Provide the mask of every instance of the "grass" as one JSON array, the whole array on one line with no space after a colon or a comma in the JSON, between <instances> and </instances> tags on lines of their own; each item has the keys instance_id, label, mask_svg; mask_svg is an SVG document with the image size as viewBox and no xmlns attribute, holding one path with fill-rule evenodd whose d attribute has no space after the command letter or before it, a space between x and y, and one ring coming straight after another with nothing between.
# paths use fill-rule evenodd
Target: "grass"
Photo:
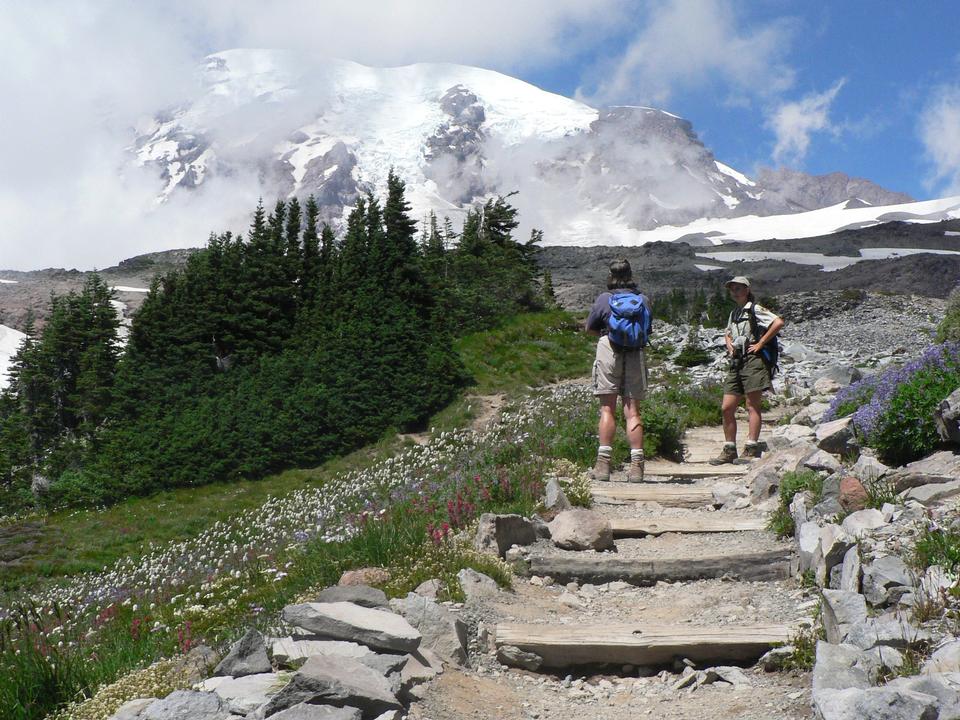
<instances>
[{"instance_id":1,"label":"grass","mask_svg":"<svg viewBox=\"0 0 960 720\"><path fill-rule=\"evenodd\" d=\"M795 523L789 509L790 504L798 493L808 490L813 496L815 505L821 498L822 494L823 478L817 473L811 470L801 470L803 471L787 472L782 476L779 491L779 503L777 509L771 514L767 528L781 537L788 537L793 535L795 531Z\"/></svg>"},{"instance_id":2,"label":"grass","mask_svg":"<svg viewBox=\"0 0 960 720\"><path fill-rule=\"evenodd\" d=\"M910 560L912 565L922 572L934 565L940 566L946 573L952 573L960 569L960 531L953 529L932 528L926 527L917 538L912 556Z\"/></svg>"}]
</instances>

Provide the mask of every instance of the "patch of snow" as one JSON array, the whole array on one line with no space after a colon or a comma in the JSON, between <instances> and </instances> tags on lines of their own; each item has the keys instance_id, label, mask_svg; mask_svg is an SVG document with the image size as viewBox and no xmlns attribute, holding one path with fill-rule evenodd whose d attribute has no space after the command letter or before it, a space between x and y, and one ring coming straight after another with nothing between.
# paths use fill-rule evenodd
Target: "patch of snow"
<instances>
[{"instance_id":1,"label":"patch of snow","mask_svg":"<svg viewBox=\"0 0 960 720\"><path fill-rule=\"evenodd\" d=\"M960 232L954 231L945 231L944 235L947 236L960 236Z\"/></svg>"},{"instance_id":2,"label":"patch of snow","mask_svg":"<svg viewBox=\"0 0 960 720\"><path fill-rule=\"evenodd\" d=\"M4 389L9 386L10 379L8 374L13 359L26 336L25 334L12 328L0 324L0 390Z\"/></svg>"},{"instance_id":3,"label":"patch of snow","mask_svg":"<svg viewBox=\"0 0 960 720\"><path fill-rule=\"evenodd\" d=\"M694 266L698 269L702 271L724 270L725 268L721 266L706 264L695 264Z\"/></svg>"},{"instance_id":4,"label":"patch of snow","mask_svg":"<svg viewBox=\"0 0 960 720\"><path fill-rule=\"evenodd\" d=\"M144 293L149 292L149 288L142 288L126 286L112 286L112 289L121 292L131 292Z\"/></svg>"},{"instance_id":5,"label":"patch of snow","mask_svg":"<svg viewBox=\"0 0 960 720\"><path fill-rule=\"evenodd\" d=\"M19 281L4 279L0 279L0 284L19 284Z\"/></svg>"},{"instance_id":6,"label":"patch of snow","mask_svg":"<svg viewBox=\"0 0 960 720\"><path fill-rule=\"evenodd\" d=\"M907 248L862 248L859 252L863 259L869 260L880 259L888 259L923 253L942 255L960 255L960 251L937 249Z\"/></svg>"},{"instance_id":7,"label":"patch of snow","mask_svg":"<svg viewBox=\"0 0 960 720\"><path fill-rule=\"evenodd\" d=\"M808 253L788 251L715 251L696 253L698 257L728 262L740 261L747 262L756 262L767 260L784 261L802 265L819 265L823 271L828 272L839 270L865 260L888 259L923 253L950 255L960 255L960 251L932 249L898 248L864 248L859 251L860 256L830 256L819 253Z\"/></svg>"},{"instance_id":8,"label":"patch of snow","mask_svg":"<svg viewBox=\"0 0 960 720\"><path fill-rule=\"evenodd\" d=\"M756 183L741 173L726 165L718 161L715 161L715 165L720 172L732 178L738 182L744 185L755 187Z\"/></svg>"}]
</instances>

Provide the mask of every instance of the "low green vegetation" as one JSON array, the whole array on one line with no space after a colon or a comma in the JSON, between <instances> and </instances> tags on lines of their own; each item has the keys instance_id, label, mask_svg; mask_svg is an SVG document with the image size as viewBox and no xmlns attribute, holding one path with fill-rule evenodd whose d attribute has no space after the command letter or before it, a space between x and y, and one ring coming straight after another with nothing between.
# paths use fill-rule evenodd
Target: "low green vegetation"
<instances>
[{"instance_id":1,"label":"low green vegetation","mask_svg":"<svg viewBox=\"0 0 960 720\"><path fill-rule=\"evenodd\" d=\"M795 524L789 509L790 504L798 493L805 492L810 492L813 497L813 503L816 504L821 499L823 487L823 479L817 472L810 470L786 472L781 478L779 492L779 505L770 517L768 528L781 537L788 537L793 535L795 531Z\"/></svg>"},{"instance_id":2,"label":"low green vegetation","mask_svg":"<svg viewBox=\"0 0 960 720\"><path fill-rule=\"evenodd\" d=\"M685 344L674 360L675 364L682 367L692 367L709 363L714 357L700 344L696 326L692 326Z\"/></svg>"},{"instance_id":3,"label":"low green vegetation","mask_svg":"<svg viewBox=\"0 0 960 720\"><path fill-rule=\"evenodd\" d=\"M949 342L960 342L960 286L951 292L948 298L946 310L944 317L938 325L936 333L936 342L940 343Z\"/></svg>"},{"instance_id":4,"label":"low green vegetation","mask_svg":"<svg viewBox=\"0 0 960 720\"><path fill-rule=\"evenodd\" d=\"M953 573L960 569L960 530L941 528L932 528L926 527L921 532L916 541L913 555L911 559L913 564L917 569L922 571L934 565L939 566L949 573Z\"/></svg>"}]
</instances>

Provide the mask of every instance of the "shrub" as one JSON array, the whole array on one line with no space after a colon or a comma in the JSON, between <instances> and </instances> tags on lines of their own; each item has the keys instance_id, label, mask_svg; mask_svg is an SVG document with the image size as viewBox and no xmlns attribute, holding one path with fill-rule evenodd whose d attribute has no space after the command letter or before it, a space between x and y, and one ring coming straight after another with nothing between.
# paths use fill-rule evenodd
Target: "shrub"
<instances>
[{"instance_id":1,"label":"shrub","mask_svg":"<svg viewBox=\"0 0 960 720\"><path fill-rule=\"evenodd\" d=\"M960 342L960 287L953 290L949 296L945 314L937 329L936 336L937 343L952 342Z\"/></svg>"},{"instance_id":2,"label":"shrub","mask_svg":"<svg viewBox=\"0 0 960 720\"><path fill-rule=\"evenodd\" d=\"M796 494L805 491L810 491L814 498L815 503L819 501L822 495L823 478L817 473L811 470L801 470L803 471L787 472L782 476L779 491L779 504L777 508L771 515L768 525L769 529L781 537L785 537L793 535L795 531L795 524L789 509L791 503Z\"/></svg>"},{"instance_id":3,"label":"shrub","mask_svg":"<svg viewBox=\"0 0 960 720\"><path fill-rule=\"evenodd\" d=\"M690 329L686 343L674 360L674 363L682 367L691 367L708 363L712 360L712 356L703 348L699 341L697 333L697 328L695 326Z\"/></svg>"},{"instance_id":4,"label":"shrub","mask_svg":"<svg viewBox=\"0 0 960 720\"><path fill-rule=\"evenodd\" d=\"M913 565L920 570L936 565L942 567L948 574L960 569L960 530L949 530L937 527L926 527L917 539L911 560Z\"/></svg>"}]
</instances>

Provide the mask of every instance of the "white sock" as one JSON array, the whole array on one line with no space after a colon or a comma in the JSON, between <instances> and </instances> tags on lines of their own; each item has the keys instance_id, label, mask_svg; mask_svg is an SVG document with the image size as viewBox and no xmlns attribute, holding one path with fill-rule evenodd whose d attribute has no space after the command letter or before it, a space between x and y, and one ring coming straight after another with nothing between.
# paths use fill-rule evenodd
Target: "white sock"
<instances>
[{"instance_id":1,"label":"white sock","mask_svg":"<svg viewBox=\"0 0 960 720\"><path fill-rule=\"evenodd\" d=\"M612 446L606 446L602 445L598 447L598 457L610 459L612 453Z\"/></svg>"},{"instance_id":2,"label":"white sock","mask_svg":"<svg viewBox=\"0 0 960 720\"><path fill-rule=\"evenodd\" d=\"M642 448L640 449L631 449L631 460L633 461L644 460L644 452Z\"/></svg>"},{"instance_id":3,"label":"white sock","mask_svg":"<svg viewBox=\"0 0 960 720\"><path fill-rule=\"evenodd\" d=\"M724 445L724 449L733 448L731 449L736 449L736 443L734 442L725 442Z\"/></svg>"}]
</instances>

